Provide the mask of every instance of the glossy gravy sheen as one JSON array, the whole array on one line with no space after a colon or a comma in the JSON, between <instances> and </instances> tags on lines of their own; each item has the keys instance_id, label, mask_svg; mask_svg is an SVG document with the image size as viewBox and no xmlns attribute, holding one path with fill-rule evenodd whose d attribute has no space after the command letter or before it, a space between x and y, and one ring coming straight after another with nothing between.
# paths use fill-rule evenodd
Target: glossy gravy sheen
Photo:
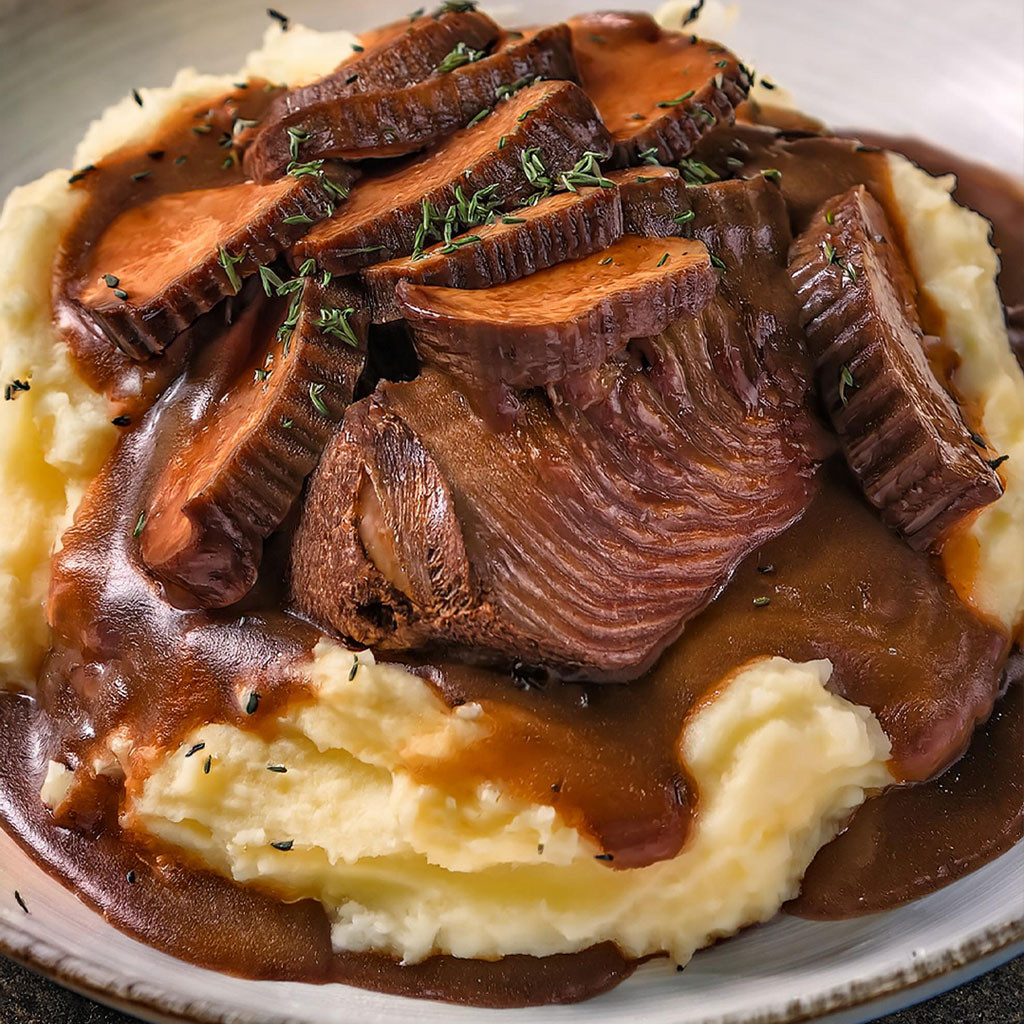
<instances>
[{"instance_id":1,"label":"glossy gravy sheen","mask_svg":"<svg viewBox=\"0 0 1024 1024\"><path fill-rule=\"evenodd\" d=\"M54 564L50 606L55 642L40 679L38 700L0 695L0 726L7 754L0 762L0 821L30 854L119 927L174 955L217 970L257 978L342 981L368 988L490 1006L574 1001L611 988L635 969L609 944L554 958L515 956L491 963L439 956L407 968L382 955L332 953L327 916L313 901L288 904L182 863L178 854L118 833L119 786L87 769L111 731L126 726L137 745L172 747L203 721L224 721L259 731L287 704L311 699L301 674L319 634L281 609L281 586L288 530L270 541L259 584L242 604L215 614L191 608L186 595L167 592L140 569L138 527L153 482L193 418L214 402L248 359L253 340L232 325L237 312L231 300L208 315L158 359L133 364L84 323L74 309L91 240L123 209L159 194L239 181L241 176L220 139L235 117L255 118L275 93L254 82L214 107L171 117L150 144L109 158L76 185L87 194L81 217L63 244L55 284L55 310L85 377L134 420L89 492ZM646 865L679 852L701 801L676 753L683 721L725 676L757 656L832 659L831 690L874 710L893 741L893 772L917 786L892 791L867 803L847 833L818 856L796 911L827 918L892 906L945 884L997 855L1020 836L1021 773L1009 770L1012 751L1020 749L1020 687L1015 687L955 772L925 783L964 751L976 723L988 716L1004 674L1007 637L971 617L928 557L913 552L882 526L839 464L822 470L818 497L801 522L745 562L720 597L694 621L648 675L629 685L557 685L527 671L511 677L456 663L409 663L452 704L479 700L495 725L493 735L453 764L420 766L420 776L456 791L489 777L520 796L552 805L611 854L610 869ZM830 160L826 146L818 156L819 173L834 175L826 197L858 179L880 188L878 159L849 150ZM37 797L49 757L80 770L55 822Z\"/></svg>"}]
</instances>

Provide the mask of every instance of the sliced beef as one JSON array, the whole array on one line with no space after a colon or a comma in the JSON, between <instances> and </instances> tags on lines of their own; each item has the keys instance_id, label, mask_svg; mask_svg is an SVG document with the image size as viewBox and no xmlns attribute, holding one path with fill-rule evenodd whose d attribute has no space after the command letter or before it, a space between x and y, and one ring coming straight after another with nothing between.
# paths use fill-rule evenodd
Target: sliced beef
<instances>
[{"instance_id":1,"label":"sliced beef","mask_svg":"<svg viewBox=\"0 0 1024 1024\"><path fill-rule=\"evenodd\" d=\"M495 106L507 92L536 78L575 80L576 72L567 25L555 25L507 42L491 55L471 48L453 51L430 77L402 89L357 92L307 107L263 128L245 154L245 169L258 180L269 180L282 174L294 158L303 161L328 157L357 160L405 155L436 144Z\"/></svg>"},{"instance_id":2,"label":"sliced beef","mask_svg":"<svg viewBox=\"0 0 1024 1024\"><path fill-rule=\"evenodd\" d=\"M476 51L485 50L498 39L501 31L498 25L484 13L474 10L460 10L420 16L391 23L361 37L363 51L352 54L332 73L313 82L293 88L273 102L261 120L256 134L274 130L277 126L291 124L293 117L321 104L335 102L358 93L384 91L405 88L432 75L445 57L460 45Z\"/></svg>"},{"instance_id":3,"label":"sliced beef","mask_svg":"<svg viewBox=\"0 0 1024 1024\"><path fill-rule=\"evenodd\" d=\"M850 466L869 500L881 510L882 518L918 550L937 546L948 528L970 512L995 500L1003 491L998 476L981 455L955 403L936 378L928 362L915 303L915 286L883 210L863 186L857 186L823 204L792 248L790 270L802 310L809 347L816 364L820 390Z\"/></svg>"},{"instance_id":4,"label":"sliced beef","mask_svg":"<svg viewBox=\"0 0 1024 1024\"><path fill-rule=\"evenodd\" d=\"M677 168L657 166L643 166L609 173L608 177L614 182L619 192L625 232L650 237L666 237L681 234L679 217L688 209L684 201L686 187Z\"/></svg>"},{"instance_id":5,"label":"sliced beef","mask_svg":"<svg viewBox=\"0 0 1024 1024\"><path fill-rule=\"evenodd\" d=\"M612 145L594 106L578 86L568 82L537 82L501 102L490 115L450 137L437 148L386 173L363 179L332 219L320 225L293 248L292 261L296 267L312 256L320 266L338 275L350 274L368 265L412 254L430 219L451 224L453 236L487 221L492 211L509 211L553 190L559 172L571 170L589 151L599 160L607 158Z\"/></svg>"},{"instance_id":6,"label":"sliced beef","mask_svg":"<svg viewBox=\"0 0 1024 1024\"><path fill-rule=\"evenodd\" d=\"M310 225L330 216L354 174L334 167L329 178L322 170L285 178L265 186L247 182L220 188L168 194L130 209L117 217L95 243L80 300L85 311L124 352L139 360L162 352L176 336L223 298L238 292L242 281L273 260L309 230Z\"/></svg>"},{"instance_id":7,"label":"sliced beef","mask_svg":"<svg viewBox=\"0 0 1024 1024\"><path fill-rule=\"evenodd\" d=\"M530 394L514 429L493 432L447 376L429 369L411 384L385 384L351 409L311 480L293 550L290 587L299 612L351 639L386 649L452 644L486 661L542 665L566 677L627 678L639 675L724 584L742 557L798 518L810 497L813 462L801 443L803 410L776 401L738 311L717 298L701 317L680 322L602 375L603 397L583 411ZM733 368L750 364L753 378L740 379Z\"/></svg>"},{"instance_id":8,"label":"sliced beef","mask_svg":"<svg viewBox=\"0 0 1024 1024\"><path fill-rule=\"evenodd\" d=\"M700 138L719 125L729 125L735 120L735 107L745 99L750 87L749 73L735 56L719 45L687 34L663 31L650 15L628 12L608 12L577 16L569 21L580 80L603 117L615 144L614 165L623 167L645 162L672 164L689 155Z\"/></svg>"},{"instance_id":9,"label":"sliced beef","mask_svg":"<svg viewBox=\"0 0 1024 1024\"><path fill-rule=\"evenodd\" d=\"M464 289L481 289L511 282L560 263L600 251L622 236L622 212L616 188L596 185L553 194L530 206L526 206L447 242L441 241L422 253L369 267L362 273L375 322L388 322L403 316L396 293L399 282Z\"/></svg>"},{"instance_id":10,"label":"sliced beef","mask_svg":"<svg viewBox=\"0 0 1024 1024\"><path fill-rule=\"evenodd\" d=\"M658 337L639 340L570 389L563 385L522 394L520 414L511 428L496 431L449 375L430 367L409 384L382 383L373 395L353 406L311 478L293 550L289 584L298 611L351 640L388 649L452 645L485 662L541 665L565 677L628 678L637 676L726 582L741 557L786 528L806 508L822 443L810 414L801 334L785 264L791 234L779 191L750 181L775 239L754 280L723 274L717 294L699 316L678 320ZM703 216L726 216L726 204L710 205ZM726 225L699 224L710 239Z\"/></svg>"},{"instance_id":11,"label":"sliced beef","mask_svg":"<svg viewBox=\"0 0 1024 1024\"><path fill-rule=\"evenodd\" d=\"M268 308L254 304L241 325L254 336L250 358L234 383L197 424L187 443L177 448L154 488L140 537L142 558L149 570L165 581L190 592L203 607L222 607L241 599L254 584L265 538L281 524L352 396L365 354L367 316L360 296L349 287L306 280Z\"/></svg>"},{"instance_id":12,"label":"sliced beef","mask_svg":"<svg viewBox=\"0 0 1024 1024\"><path fill-rule=\"evenodd\" d=\"M600 252L547 269L510 283L474 291L399 283L398 300L403 315L412 330L417 351L422 361L441 367L476 392L494 392L499 414L515 412L517 400L511 389L543 386L573 379L596 369L631 339L658 334L679 318L697 315L711 300L717 280L704 245L681 239L649 239L627 235Z\"/></svg>"}]
</instances>

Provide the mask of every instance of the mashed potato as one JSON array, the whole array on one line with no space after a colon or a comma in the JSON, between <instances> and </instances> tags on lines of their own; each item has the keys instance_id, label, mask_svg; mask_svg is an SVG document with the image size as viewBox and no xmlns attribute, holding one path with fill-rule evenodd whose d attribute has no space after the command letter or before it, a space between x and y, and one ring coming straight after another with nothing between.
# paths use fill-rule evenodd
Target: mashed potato
<instances>
[{"instance_id":1,"label":"mashed potato","mask_svg":"<svg viewBox=\"0 0 1024 1024\"><path fill-rule=\"evenodd\" d=\"M807 864L870 790L892 781L885 766L890 745L872 714L826 691L830 663L795 664L782 658L761 659L735 674L681 732L680 754L697 782L702 801L693 836L679 857L643 868L616 872L595 859L599 849L561 822L553 808L518 802L485 784L464 802L412 779L407 760L426 756L447 759L465 745L487 741L488 718L478 705L449 710L417 676L368 662L348 681L353 655L330 641L322 641L312 669L317 704L288 712L275 722L270 740L223 725L208 725L193 733L176 753L151 760L138 751L128 772L146 781L129 795L123 823L191 851L225 875L270 887L290 899L315 897L329 909L338 948L389 951L412 963L436 951L467 957L570 952L608 938L631 957L667 950L679 964L712 939L773 915L783 901L794 896ZM202 757L185 756L195 743L205 743Z\"/></svg>"},{"instance_id":2,"label":"mashed potato","mask_svg":"<svg viewBox=\"0 0 1024 1024\"><path fill-rule=\"evenodd\" d=\"M259 736L216 722L200 728L175 752L135 749L123 735L112 753L126 777L125 827L157 836L199 857L225 876L270 887L288 899L317 898L329 909L338 948L385 950L413 962L437 950L464 956L564 952L611 938L630 956L666 950L680 963L712 939L771 916L795 892L807 864L869 791L892 781L886 766L890 745L872 714L827 691L828 662L797 664L778 658L757 659L722 683L712 698L680 726L679 751L700 786L701 810L692 839L678 857L644 868L617 872L594 860L596 848L549 807L522 802L489 784L460 799L416 780L409 765L428 757L443 760L489 736L488 716L476 704L450 710L421 679L362 655L354 680L349 680L353 654L325 639L309 671L316 701L287 711ZM8 502L8 531L0 540L0 684L30 686L48 642L43 610L49 557L84 490L116 439L106 404L79 380L49 316L49 277L57 241L79 202L60 170L11 195L0 221L0 257L6 288L0 298L0 358L5 380L28 380L32 388L4 405L0 482ZM950 203L946 186L894 157L894 184L923 287L948 318L949 342L965 360L955 384L983 418L983 430L1000 452L1009 452L1006 495L961 531L976 548L976 574L961 586L966 599L992 618L1016 626L1024 610L1024 382L1008 352L993 278L995 264L982 221ZM217 78L184 71L169 89L143 90L143 108L126 99L91 127L76 156L77 167L146 134L155 120L184 99L218 94L238 76ZM314 34L297 26L284 35L275 27L243 71L294 84L324 73L348 47L349 33ZM64 799L71 775L54 762L42 792L50 807ZM199 741L206 744L203 757L184 756Z\"/></svg>"}]
</instances>

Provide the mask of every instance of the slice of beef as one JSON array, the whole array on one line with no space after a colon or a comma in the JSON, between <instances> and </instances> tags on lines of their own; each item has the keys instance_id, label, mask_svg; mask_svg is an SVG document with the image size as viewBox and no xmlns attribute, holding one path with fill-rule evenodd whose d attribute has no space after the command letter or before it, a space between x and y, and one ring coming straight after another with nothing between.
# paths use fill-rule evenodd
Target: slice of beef
<instances>
[{"instance_id":1,"label":"slice of beef","mask_svg":"<svg viewBox=\"0 0 1024 1024\"><path fill-rule=\"evenodd\" d=\"M351 287L336 283L326 286L307 279L296 290L276 301L270 310L258 304L249 309L246 326L255 336L250 360L233 384L196 424L189 441L178 448L154 486L140 540L143 562L160 579L186 590L204 607L224 607L242 598L255 582L265 538L281 524L349 402L364 361L367 318L361 298Z\"/></svg>"},{"instance_id":2,"label":"slice of beef","mask_svg":"<svg viewBox=\"0 0 1024 1024\"><path fill-rule=\"evenodd\" d=\"M518 403L512 389L544 386L574 379L598 368L631 339L658 334L679 318L698 315L715 292L716 276L704 245L683 239L650 239L627 235L600 252L556 266L512 282L480 290L460 290L399 282L397 295L400 308L411 329L420 360L441 367L476 393L492 393L499 415L514 413Z\"/></svg>"},{"instance_id":3,"label":"slice of beef","mask_svg":"<svg viewBox=\"0 0 1024 1024\"><path fill-rule=\"evenodd\" d=\"M246 182L221 188L169 194L132 208L117 217L95 243L80 300L83 309L125 353L140 360L163 351L177 335L226 296L238 293L242 281L278 256L308 231L311 225L330 216L355 174L343 168L331 168L330 177L322 171L288 177L265 186Z\"/></svg>"},{"instance_id":4,"label":"slice of beef","mask_svg":"<svg viewBox=\"0 0 1024 1024\"><path fill-rule=\"evenodd\" d=\"M883 210L863 186L857 186L823 204L792 248L790 270L800 303L810 351L816 362L820 390L850 466L869 500L881 511L882 518L917 550L939 546L947 529L970 512L995 500L1002 492L999 477L981 455L952 397L943 389L929 365L915 303L915 285Z\"/></svg>"},{"instance_id":5,"label":"slice of beef","mask_svg":"<svg viewBox=\"0 0 1024 1024\"><path fill-rule=\"evenodd\" d=\"M303 161L328 157L357 160L405 155L436 144L495 106L509 90L537 78L575 81L576 72L567 25L558 25L527 34L506 44L489 56L478 50L454 52L454 60L468 60L449 69L443 61L430 77L402 89L362 91L307 107L263 128L245 154L245 168L258 180L269 180L282 174L294 158Z\"/></svg>"},{"instance_id":6,"label":"slice of beef","mask_svg":"<svg viewBox=\"0 0 1024 1024\"><path fill-rule=\"evenodd\" d=\"M362 272L374 322L387 322L403 317L396 292L399 282L465 289L480 289L511 282L560 263L600 251L622 236L622 212L616 188L589 186L551 195L530 206L526 206L447 242L442 241L416 255L378 264Z\"/></svg>"},{"instance_id":7,"label":"slice of beef","mask_svg":"<svg viewBox=\"0 0 1024 1024\"><path fill-rule=\"evenodd\" d=\"M640 167L610 172L608 176L615 184L619 192L625 232L650 237L666 237L681 234L679 215L688 209L684 201L686 187L677 168L645 165Z\"/></svg>"},{"instance_id":8,"label":"slice of beef","mask_svg":"<svg viewBox=\"0 0 1024 1024\"><path fill-rule=\"evenodd\" d=\"M735 120L735 107L745 99L750 87L749 73L736 57L720 45L687 34L663 31L649 15L630 12L607 12L577 16L569 21L581 82L602 115L615 144L614 165L623 167L645 162L672 164L689 155L700 138L719 125L729 125Z\"/></svg>"},{"instance_id":9,"label":"slice of beef","mask_svg":"<svg viewBox=\"0 0 1024 1024\"><path fill-rule=\"evenodd\" d=\"M538 82L515 93L481 121L457 132L438 147L379 176L365 177L332 219L314 229L294 247L291 257L294 267L313 257L320 266L342 277L370 265L413 253L427 219L444 221L454 208L453 235L488 221L491 211L507 211L523 205L530 197L551 191L559 172L570 170L590 151L599 160L607 158L611 148L609 137L592 103L579 87L569 82Z\"/></svg>"},{"instance_id":10,"label":"slice of beef","mask_svg":"<svg viewBox=\"0 0 1024 1024\"><path fill-rule=\"evenodd\" d=\"M472 50L487 50L499 37L501 28L484 13L476 10L458 10L420 16L391 23L361 37L363 51L354 53L333 72L313 82L293 88L274 101L261 121L257 133L269 130L279 123L291 123L290 118L320 104L334 102L358 93L401 89L433 75L438 65L460 44Z\"/></svg>"},{"instance_id":11,"label":"slice of beef","mask_svg":"<svg viewBox=\"0 0 1024 1024\"><path fill-rule=\"evenodd\" d=\"M770 254L758 240L759 273L751 280L723 271L717 295L698 317L680 319L657 337L633 341L622 354L586 376L580 388L554 387L521 395L521 413L511 428L497 431L448 375L430 366L412 383L380 385L373 395L351 407L310 481L293 550L289 584L297 610L354 641L393 650L447 645L486 662L545 666L563 677L630 678L639 675L724 584L741 557L784 529L806 508L823 446L811 413L800 326L785 266L790 237L786 208L777 189L754 182L737 184L752 190L773 237ZM725 203L709 204L698 228L711 238L728 228L709 219L730 215ZM737 237L734 252L755 240Z\"/></svg>"}]
</instances>

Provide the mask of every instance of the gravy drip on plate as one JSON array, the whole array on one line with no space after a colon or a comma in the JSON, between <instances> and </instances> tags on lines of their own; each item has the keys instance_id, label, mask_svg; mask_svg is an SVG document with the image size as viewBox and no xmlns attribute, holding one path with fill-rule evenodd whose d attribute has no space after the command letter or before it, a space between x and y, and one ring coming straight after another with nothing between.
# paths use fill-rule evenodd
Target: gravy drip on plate
<instances>
[{"instance_id":1,"label":"gravy drip on plate","mask_svg":"<svg viewBox=\"0 0 1024 1024\"><path fill-rule=\"evenodd\" d=\"M149 489L165 455L249 355L250 341L231 331L234 299L212 312L155 361L133 364L85 326L73 308L90 242L119 211L160 193L239 182L242 174L218 139L235 117L256 118L275 92L254 81L208 112L188 110L169 119L150 143L108 158L75 186L88 193L81 216L63 244L55 281L56 311L85 377L131 413L133 423L88 493L54 563L50 611L55 643L41 676L37 699L0 695L0 720L7 754L0 764L0 820L27 852L125 931L196 964L249 977L348 982L373 989L496 1007L572 1001L609 989L634 970L609 943L572 955L542 958L515 956L491 963L440 956L406 968L381 955L332 953L327 914L311 900L288 905L256 887L240 887L183 861L177 852L117 831L118 784L89 766L122 727L137 746L175 747L192 728L210 720L269 730L275 712L312 697L301 674L319 634L283 610L282 579L289 529L271 538L257 587L239 606L205 612L153 581L140 566L138 536ZM972 617L927 555L912 551L884 527L856 489L845 466L832 461L820 472L819 493L803 520L742 564L729 584L644 678L627 685L557 684L531 672L509 675L454 662L410 660L409 667L432 684L450 705L478 700L494 727L489 740L443 768L424 764L418 774L455 790L489 777L519 796L552 805L611 854L610 869L640 866L677 854L701 802L676 751L684 720L728 674L761 655L832 659L831 690L874 711L893 742L893 774L917 785L892 791L867 803L847 834L818 856L797 911L826 918L891 906L947 883L995 856L1020 834L1020 773L1007 769L1020 743L1020 686L1015 687L954 773L926 782L960 755L997 695L1008 646L1005 636ZM824 146L814 156L826 197L858 181L883 190L884 171L878 154ZM37 797L49 757L78 770L58 823ZM862 846L885 833L884 853L865 861ZM915 826L928 841L905 841ZM962 169L964 194L974 179Z\"/></svg>"}]
</instances>

